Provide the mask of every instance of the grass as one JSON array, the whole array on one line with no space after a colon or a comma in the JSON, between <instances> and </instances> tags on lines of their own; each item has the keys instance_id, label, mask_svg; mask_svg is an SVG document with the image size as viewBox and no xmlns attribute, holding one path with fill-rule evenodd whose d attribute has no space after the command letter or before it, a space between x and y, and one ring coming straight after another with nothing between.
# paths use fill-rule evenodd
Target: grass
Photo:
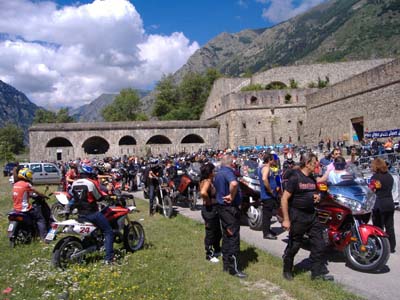
<instances>
[{"instance_id":1,"label":"grass","mask_svg":"<svg viewBox=\"0 0 400 300\"><path fill-rule=\"evenodd\" d=\"M243 242L241 244L240 263L249 277L245 280L240 280L222 272L222 263L212 264L205 261L203 247L204 229L203 225L178 215L171 219L166 219L159 215L149 218L147 214L147 202L136 200L140 212L132 216L136 219L145 218L141 222L145 228L146 238L145 249L132 254L123 254L119 260L119 266L103 266L102 261L103 253L99 254L96 261L87 264L77 265L65 271L58 270L49 265L54 244L47 245L36 242L29 245L23 245L10 250L6 234L7 222L6 213L12 208L11 197L11 188L5 178L0 178L0 292L11 286L12 292L0 295L0 299L142 299L241 299L280 299L284 300L295 299L321 299L326 300L357 299L357 297L345 291L338 284L327 282L314 282L309 279L309 274L298 274L293 282L284 281L281 276L282 268L281 259L272 256ZM115 248L120 247L115 243Z\"/></svg>"}]
</instances>

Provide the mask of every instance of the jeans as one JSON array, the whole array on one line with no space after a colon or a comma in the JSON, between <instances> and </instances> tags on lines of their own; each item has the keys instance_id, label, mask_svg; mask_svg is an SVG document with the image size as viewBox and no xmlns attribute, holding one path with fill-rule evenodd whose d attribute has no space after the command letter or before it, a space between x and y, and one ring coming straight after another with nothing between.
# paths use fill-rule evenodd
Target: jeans
<instances>
[{"instance_id":1,"label":"jeans","mask_svg":"<svg viewBox=\"0 0 400 300\"><path fill-rule=\"evenodd\" d=\"M47 234L47 229L46 220L41 210L41 206L33 206L31 210L28 213L36 224L38 229L39 233L41 239L42 239L43 241Z\"/></svg>"},{"instance_id":2,"label":"jeans","mask_svg":"<svg viewBox=\"0 0 400 300\"><path fill-rule=\"evenodd\" d=\"M101 229L105 237L105 253L106 251L105 259L106 261L110 261L112 260L114 256L113 245L113 231L111 226L105 216L100 212L96 212L94 213L82 216L85 220L86 219L94 224Z\"/></svg>"}]
</instances>

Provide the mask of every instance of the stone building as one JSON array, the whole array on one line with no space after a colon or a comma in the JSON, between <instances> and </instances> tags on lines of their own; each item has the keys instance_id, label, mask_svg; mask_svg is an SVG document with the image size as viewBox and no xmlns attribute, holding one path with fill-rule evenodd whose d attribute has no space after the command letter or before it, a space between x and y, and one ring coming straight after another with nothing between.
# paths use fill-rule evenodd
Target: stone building
<instances>
[{"instance_id":1,"label":"stone building","mask_svg":"<svg viewBox=\"0 0 400 300\"><path fill-rule=\"evenodd\" d=\"M375 60L283 67L275 68L255 75L251 78L220 78L215 83L206 104L200 121L164 121L96 123L50 124L36 125L30 128L30 150L31 160L64 160L90 156L116 156L152 153L172 153L182 151L191 152L207 148L235 148L239 146L265 145L276 144L282 138L282 143L315 144L321 139L344 140L351 142L363 138L365 131L388 130L400 128L400 122L398 116L400 99L400 59ZM287 89L241 92L241 89L250 84L278 84ZM315 84L320 80L329 79L329 86L323 89L309 88L310 82ZM294 82L298 84L296 88L290 88Z\"/></svg>"},{"instance_id":2,"label":"stone building","mask_svg":"<svg viewBox=\"0 0 400 300\"><path fill-rule=\"evenodd\" d=\"M76 159L76 158L114 156L120 157L124 156L166 153L193 152L206 148L214 147L218 142L218 124L214 121L149 121L145 122L118 122L47 124L40 124L32 126L29 131L30 141L30 161L48 160L53 161Z\"/></svg>"}]
</instances>

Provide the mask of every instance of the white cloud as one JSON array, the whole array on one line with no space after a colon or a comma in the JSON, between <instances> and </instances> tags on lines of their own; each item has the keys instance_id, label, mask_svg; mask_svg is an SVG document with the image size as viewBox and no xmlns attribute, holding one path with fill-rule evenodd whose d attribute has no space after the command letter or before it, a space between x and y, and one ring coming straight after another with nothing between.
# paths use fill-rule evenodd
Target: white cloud
<instances>
[{"instance_id":1,"label":"white cloud","mask_svg":"<svg viewBox=\"0 0 400 300\"><path fill-rule=\"evenodd\" d=\"M248 6L247 2L244 0L238 0L237 3L238 5L242 7L247 8Z\"/></svg>"},{"instance_id":2,"label":"white cloud","mask_svg":"<svg viewBox=\"0 0 400 300\"><path fill-rule=\"evenodd\" d=\"M58 8L53 2L33 2L25 0L0 1L0 32L4 34L0 38L0 79L23 91L35 103L45 106L78 106L94 99L104 92L119 92L120 89L128 87L143 88L150 86L164 74L176 72L199 47L197 42L191 42L181 33L176 32L168 36L150 35L145 32L142 20L135 8L128 0L96 0L90 4Z\"/></svg>"},{"instance_id":3,"label":"white cloud","mask_svg":"<svg viewBox=\"0 0 400 300\"><path fill-rule=\"evenodd\" d=\"M262 17L268 21L275 23L281 22L302 13L315 6L328 0L302 0L301 3L296 5L294 0L255 0L258 2L268 4L268 8L263 9Z\"/></svg>"}]
</instances>

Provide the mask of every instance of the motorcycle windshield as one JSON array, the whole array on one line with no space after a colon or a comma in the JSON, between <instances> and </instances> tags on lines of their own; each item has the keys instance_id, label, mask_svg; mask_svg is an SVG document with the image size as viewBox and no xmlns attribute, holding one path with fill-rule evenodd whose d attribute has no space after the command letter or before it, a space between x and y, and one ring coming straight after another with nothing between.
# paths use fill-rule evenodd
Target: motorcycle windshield
<instances>
[{"instance_id":1,"label":"motorcycle windshield","mask_svg":"<svg viewBox=\"0 0 400 300\"><path fill-rule=\"evenodd\" d=\"M245 160L241 169L241 175L244 176L248 176L252 178L258 179L257 169L258 167L258 163L255 161L251 160L247 160L246 162Z\"/></svg>"},{"instance_id":2,"label":"motorcycle windshield","mask_svg":"<svg viewBox=\"0 0 400 300\"><path fill-rule=\"evenodd\" d=\"M333 197L334 201L352 210L353 214L363 214L371 212L374 206L376 197L374 193L369 189L365 181L356 170L352 170L351 168L347 168L345 172L330 182L328 182L329 192Z\"/></svg>"}]
</instances>

